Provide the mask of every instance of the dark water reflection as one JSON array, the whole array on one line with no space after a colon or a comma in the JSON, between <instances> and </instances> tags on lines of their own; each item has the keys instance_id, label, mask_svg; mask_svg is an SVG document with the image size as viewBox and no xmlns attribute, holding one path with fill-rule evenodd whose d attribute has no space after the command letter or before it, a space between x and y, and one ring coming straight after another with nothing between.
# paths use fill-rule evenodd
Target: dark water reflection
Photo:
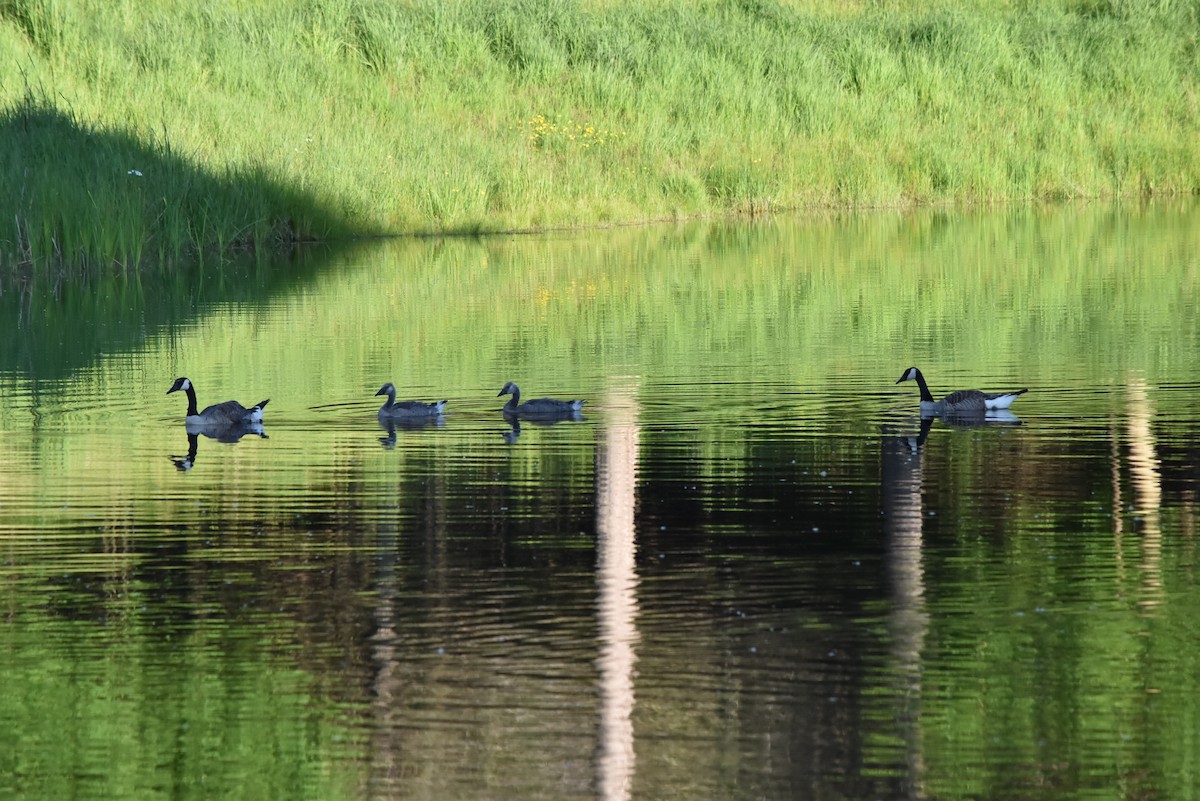
<instances>
[{"instance_id":1,"label":"dark water reflection","mask_svg":"<svg viewBox=\"0 0 1200 801\"><path fill-rule=\"evenodd\" d=\"M848 224L849 230L797 225L629 234L616 252L563 240L463 245L452 261L410 244L306 283L254 309L223 305L143 347L80 370L0 374L0 719L0 794L17 797L559 798L1185 798L1200 794L1194 765L1200 643L1195 541L1199 428L1194 411L1197 315L1181 298L1195 290L1194 236L1166 210L1135 220L974 218ZM219 397L272 396L264 429L233 437L192 436L161 400L162 379L185 369ZM920 419L915 394L891 384L898 369L915 361L942 387L1031 385L1009 415ZM507 421L493 392L506 375L589 404L578 420ZM1028 266L1003 253L964 278L935 263L996 240L997 225L1006 237L1064 247L1066 266ZM445 415L415 425L378 423L374 388L402 374L410 397L449 397ZM996 308L977 307L989 336L960 331L955 354L937 346L947 321L991 292ZM826 241L847 260L827 273L804 259ZM1082 280L1073 253L1086 253L1099 278ZM879 289L881 259L900 275Z\"/></svg>"}]
</instances>

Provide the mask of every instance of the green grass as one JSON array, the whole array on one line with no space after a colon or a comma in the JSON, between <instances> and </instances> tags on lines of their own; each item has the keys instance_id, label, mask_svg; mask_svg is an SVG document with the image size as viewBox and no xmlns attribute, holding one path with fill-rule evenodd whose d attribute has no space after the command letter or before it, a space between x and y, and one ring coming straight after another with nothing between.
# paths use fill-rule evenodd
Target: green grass
<instances>
[{"instance_id":1,"label":"green grass","mask_svg":"<svg viewBox=\"0 0 1200 801\"><path fill-rule=\"evenodd\" d=\"M723 213L1179 193L1200 189L1200 7L1193 3L1079 2L884 4L679 0L656 3L544 0L254 2L233 0L202 5L164 0L98 6L78 0L0 0L0 231L0 256L7 264L160 264L205 253L354 235L528 230Z\"/></svg>"},{"instance_id":2,"label":"green grass","mask_svg":"<svg viewBox=\"0 0 1200 801\"><path fill-rule=\"evenodd\" d=\"M166 134L149 133L144 141L130 134L85 123L69 111L57 110L48 100L29 97L0 123L0 138L7 144L0 161L13 182L8 188L16 209L8 209L14 237L4 243L6 253L22 264L54 264L86 270L113 262L125 267L177 262L214 250L225 253L252 251L265 244L277 249L294 241L353 233L349 224L341 224L313 198L265 175L262 169L247 165L214 171L200 168L175 153Z\"/></svg>"}]
</instances>

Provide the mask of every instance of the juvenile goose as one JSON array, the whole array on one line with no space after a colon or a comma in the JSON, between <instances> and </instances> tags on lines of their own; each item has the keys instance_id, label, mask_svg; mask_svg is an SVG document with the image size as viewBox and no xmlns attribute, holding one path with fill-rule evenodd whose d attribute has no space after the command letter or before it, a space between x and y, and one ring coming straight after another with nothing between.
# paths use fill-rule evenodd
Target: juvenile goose
<instances>
[{"instance_id":1,"label":"juvenile goose","mask_svg":"<svg viewBox=\"0 0 1200 801\"><path fill-rule=\"evenodd\" d=\"M441 414L447 401L443 400L435 403L427 403L415 401L408 401L396 402L395 399L397 390L391 382L383 384L375 396L386 395L387 399L378 412L379 418L389 418L419 416L435 416Z\"/></svg>"},{"instance_id":2,"label":"juvenile goose","mask_svg":"<svg viewBox=\"0 0 1200 801\"><path fill-rule=\"evenodd\" d=\"M186 392L188 400L186 423L190 425L213 426L236 426L262 422L263 410L270 399L264 400L250 408L246 408L236 401L231 400L206 407L203 411L197 413L197 401L194 386L188 377L179 377L167 392L167 395L180 390Z\"/></svg>"},{"instance_id":3,"label":"juvenile goose","mask_svg":"<svg viewBox=\"0 0 1200 801\"><path fill-rule=\"evenodd\" d=\"M540 398L520 403L520 388L512 381L506 383L497 396L512 395L509 400L502 409L504 414L531 417L546 417L570 415L579 412L586 401L580 400L571 400L567 401L549 398Z\"/></svg>"},{"instance_id":4,"label":"juvenile goose","mask_svg":"<svg viewBox=\"0 0 1200 801\"><path fill-rule=\"evenodd\" d=\"M975 390L960 390L949 393L939 401L934 399L922 374L917 367L909 367L895 383L913 380L917 381L920 391L920 408L922 415L936 415L951 412L981 412L989 410L1008 409L1018 396L1027 392L1027 388L1004 393L990 394Z\"/></svg>"}]
</instances>

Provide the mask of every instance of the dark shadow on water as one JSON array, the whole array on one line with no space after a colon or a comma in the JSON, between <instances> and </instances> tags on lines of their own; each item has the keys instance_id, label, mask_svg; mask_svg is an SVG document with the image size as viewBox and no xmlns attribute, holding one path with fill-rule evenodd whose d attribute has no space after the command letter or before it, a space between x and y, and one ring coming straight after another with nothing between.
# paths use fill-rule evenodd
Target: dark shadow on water
<instances>
[{"instance_id":1,"label":"dark shadow on water","mask_svg":"<svg viewBox=\"0 0 1200 801\"><path fill-rule=\"evenodd\" d=\"M140 276L105 275L60 282L38 281L0 291L0 329L10 334L0 338L0 372L18 372L40 379L59 379L89 365L104 354L137 350L164 330L198 318L219 305L230 303L258 306L308 283L344 251L310 244L273 259L242 259L214 264L194 264L177 267L174 271Z\"/></svg>"}]
</instances>

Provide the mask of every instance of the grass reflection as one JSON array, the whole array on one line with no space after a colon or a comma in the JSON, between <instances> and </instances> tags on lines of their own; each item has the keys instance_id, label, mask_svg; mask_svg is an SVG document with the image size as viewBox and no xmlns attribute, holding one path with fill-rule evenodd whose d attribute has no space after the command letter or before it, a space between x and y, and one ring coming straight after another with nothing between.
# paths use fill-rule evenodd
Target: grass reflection
<instances>
[{"instance_id":1,"label":"grass reflection","mask_svg":"<svg viewBox=\"0 0 1200 801\"><path fill-rule=\"evenodd\" d=\"M5 659L23 686L61 692L68 710L11 689L3 700L18 723L10 751L55 738L43 715L101 712L59 770L91 775L107 725L121 743L177 737L151 754L235 774L261 768L254 791L339 796L372 781L396 794L586 797L600 785L613 795L762 795L995 797L1126 782L1143 792L1188 797L1187 742L1196 707L1192 576L1197 425L1193 418L1195 209L1024 210L974 218L929 215L625 230L596 236L399 242L339 255L304 277L243 301L187 310L124 352L89 355L88 366L46 376L0 373L0 537ZM171 462L192 444L165 387L183 372L222 397L271 397L270 440L200 441L189 472ZM922 432L913 395L891 381L909 363L927 364L946 386L1030 384L1018 421L934 421ZM586 420L523 426L515 440L494 391L511 377L548 394L588 398ZM379 429L375 391L394 379L415 397L449 398L444 426ZM158 765L125 764L111 772L147 770L119 789L161 781ZM270 766L246 743L264 743L283 757ZM121 703L93 705L97 686ZM37 753L36 775L56 768Z\"/></svg>"}]
</instances>

